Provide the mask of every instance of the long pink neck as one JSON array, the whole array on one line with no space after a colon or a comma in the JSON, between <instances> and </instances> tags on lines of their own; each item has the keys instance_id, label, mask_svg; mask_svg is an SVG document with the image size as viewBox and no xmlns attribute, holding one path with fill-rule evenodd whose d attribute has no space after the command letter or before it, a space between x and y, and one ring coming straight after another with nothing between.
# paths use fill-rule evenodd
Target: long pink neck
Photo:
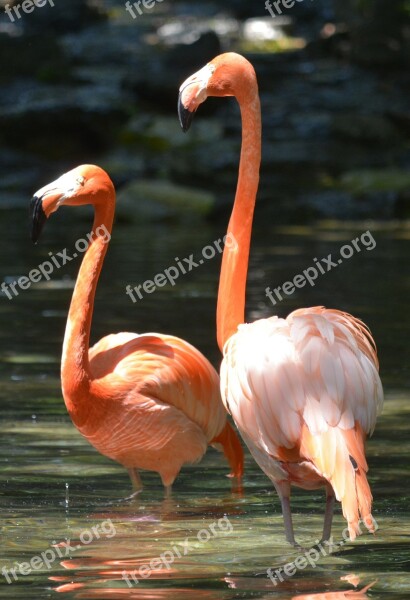
<instances>
[{"instance_id":1,"label":"long pink neck","mask_svg":"<svg viewBox=\"0 0 410 600\"><path fill-rule=\"evenodd\" d=\"M95 292L107 249L112 227L115 205L115 195L113 190L109 197L105 197L103 202L95 203L95 214L92 232L92 239L82 262L73 293L66 326L63 348L61 374L64 399L68 410L74 420L81 421L83 416L86 417L88 396L92 378L90 371L88 353L89 349L90 331L94 305Z\"/></svg>"},{"instance_id":2,"label":"long pink neck","mask_svg":"<svg viewBox=\"0 0 410 600\"><path fill-rule=\"evenodd\" d=\"M223 352L223 347L226 341L236 332L238 325L244 322L246 282L248 266L251 235L254 209L259 181L259 172L261 157L261 113L257 85L255 84L238 98L241 110L242 124L242 144L237 189L233 208L228 227L228 233L232 239L224 248L218 294L217 315L217 338L219 347Z\"/></svg>"}]
</instances>

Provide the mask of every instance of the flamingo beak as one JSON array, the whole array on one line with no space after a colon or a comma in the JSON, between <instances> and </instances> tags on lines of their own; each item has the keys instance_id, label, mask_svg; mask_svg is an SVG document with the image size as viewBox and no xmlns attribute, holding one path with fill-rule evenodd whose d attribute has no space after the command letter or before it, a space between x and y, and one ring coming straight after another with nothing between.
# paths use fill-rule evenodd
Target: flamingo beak
<instances>
[{"instance_id":1,"label":"flamingo beak","mask_svg":"<svg viewBox=\"0 0 410 600\"><path fill-rule=\"evenodd\" d=\"M39 196L35 195L31 200L30 204L31 230L31 237L32 241L36 244L39 238L44 225L47 219L47 217L44 211L42 201L44 196Z\"/></svg>"},{"instance_id":2,"label":"flamingo beak","mask_svg":"<svg viewBox=\"0 0 410 600\"><path fill-rule=\"evenodd\" d=\"M187 132L191 125L195 113L200 104L206 100L207 96L207 89L211 78L215 70L215 66L209 62L207 65L188 78L181 86L179 90L178 109L179 120L183 131Z\"/></svg>"},{"instance_id":3,"label":"flamingo beak","mask_svg":"<svg viewBox=\"0 0 410 600\"><path fill-rule=\"evenodd\" d=\"M49 216L59 208L63 203L71 200L76 197L79 191L84 185L85 179L77 169L69 172L63 175L53 182L38 190L34 195L30 203L31 231L31 238L34 243L37 243L44 225Z\"/></svg>"},{"instance_id":4,"label":"flamingo beak","mask_svg":"<svg viewBox=\"0 0 410 600\"><path fill-rule=\"evenodd\" d=\"M180 91L178 101L178 111L179 121L182 129L184 133L189 130L193 120L195 113L188 110L184 105L182 99L182 93Z\"/></svg>"}]
</instances>

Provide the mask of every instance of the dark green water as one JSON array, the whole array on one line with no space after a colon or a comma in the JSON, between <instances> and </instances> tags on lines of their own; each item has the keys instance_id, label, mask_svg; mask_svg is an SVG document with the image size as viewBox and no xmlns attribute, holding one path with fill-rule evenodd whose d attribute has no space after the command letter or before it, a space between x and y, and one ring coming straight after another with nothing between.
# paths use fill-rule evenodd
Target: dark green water
<instances>
[{"instance_id":1,"label":"dark green water","mask_svg":"<svg viewBox=\"0 0 410 600\"><path fill-rule=\"evenodd\" d=\"M356 598L410 598L409 491L409 337L408 300L410 279L408 265L410 228L403 225L321 223L316 226L281 227L259 213L254 233L248 288L248 319L253 319L275 313L283 316L297 307L321 304L346 310L363 319L370 327L378 344L386 396L385 410L367 447L378 532L346 544L274 586L265 572L271 566L274 570L298 557L298 552L285 543L278 497L248 454L243 496L232 493L226 463L211 449L200 465L184 468L176 482L172 499L165 499L158 475L143 472L144 490L136 499L126 499L131 490L127 472L99 454L76 432L66 413L59 386L59 362L66 315L79 259L54 272L49 284L37 284L11 300L0 296L0 379L1 427L0 446L1 568L29 561L59 544L61 557L9 584L0 575L0 598L53 598L61 592L68 598L218 599L251 598L350 598L344 592L372 584L371 589ZM214 338L215 293L220 261L217 256L181 278L174 287L167 286L133 304L125 294L125 284L138 285L174 263L174 257L200 256L201 249L224 235L224 225L116 225L97 295L92 340L114 331L162 331L182 336L198 346L217 366L219 358ZM67 209L52 217L38 246L33 247L26 237L26 215L16 210L1 213L0 281L26 274L47 258L49 251L73 250L74 242L89 230L88 214ZM377 245L372 251L363 250L322 276L273 308L265 296L265 288L281 285L313 264L313 259L339 255L339 248L369 229ZM295 491L292 502L298 539L307 546L321 535L324 494ZM129 574L167 551L174 561L127 585L121 576L125 570ZM338 506L333 529L334 541L341 541L345 525ZM61 545L68 538L74 550L67 557Z\"/></svg>"}]
</instances>

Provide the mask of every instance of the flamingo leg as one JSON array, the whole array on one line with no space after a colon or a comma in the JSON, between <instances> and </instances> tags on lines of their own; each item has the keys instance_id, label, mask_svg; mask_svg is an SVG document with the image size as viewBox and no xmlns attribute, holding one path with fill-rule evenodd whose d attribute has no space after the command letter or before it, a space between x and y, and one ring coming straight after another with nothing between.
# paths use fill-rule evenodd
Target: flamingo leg
<instances>
[{"instance_id":1,"label":"flamingo leg","mask_svg":"<svg viewBox=\"0 0 410 600\"><path fill-rule=\"evenodd\" d=\"M324 521L322 537L321 542L328 541L331 536L331 531L333 516L333 512L335 499L335 495L333 490L329 484L326 488L326 505Z\"/></svg>"},{"instance_id":2,"label":"flamingo leg","mask_svg":"<svg viewBox=\"0 0 410 600\"><path fill-rule=\"evenodd\" d=\"M294 534L292 518L290 504L290 500L289 496L282 496L281 499L282 512L285 528L285 533L287 541L294 546L298 546L298 545L295 539Z\"/></svg>"},{"instance_id":3,"label":"flamingo leg","mask_svg":"<svg viewBox=\"0 0 410 600\"><path fill-rule=\"evenodd\" d=\"M275 487L279 496L281 502L282 512L284 523L286 540L294 546L299 546L295 539L292 518L290 503L290 484L286 482L275 483Z\"/></svg>"},{"instance_id":4,"label":"flamingo leg","mask_svg":"<svg viewBox=\"0 0 410 600\"><path fill-rule=\"evenodd\" d=\"M142 491L143 487L143 485L137 469L133 468L129 468L128 471L132 484L134 492L132 495L135 495Z\"/></svg>"}]
</instances>

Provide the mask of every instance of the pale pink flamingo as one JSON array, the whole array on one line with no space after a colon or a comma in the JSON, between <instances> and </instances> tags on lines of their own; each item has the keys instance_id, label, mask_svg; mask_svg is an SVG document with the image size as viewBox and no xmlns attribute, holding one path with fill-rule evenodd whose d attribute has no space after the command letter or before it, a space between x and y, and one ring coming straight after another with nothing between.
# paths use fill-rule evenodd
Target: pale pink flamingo
<instances>
[{"instance_id":1,"label":"pale pink flamingo","mask_svg":"<svg viewBox=\"0 0 410 600\"><path fill-rule=\"evenodd\" d=\"M242 143L237 190L228 230L238 243L235 248L224 248L218 295L217 318L217 338L223 357L221 369L221 388L224 404L231 414L255 460L273 483L280 498L287 540L295 545L290 502L291 484L307 489L326 488L327 498L322 540L330 539L335 495L341 503L352 541L359 532L360 516L370 531L375 530L371 514L372 496L366 476L368 468L365 456L364 443L366 436L372 432L383 401L375 344L367 327L359 320L344 312L317 307L296 310L285 319L275 316L244 325L245 292L253 214L258 186L261 154L261 114L256 75L252 65L243 57L234 53L226 53L217 57L181 85L179 99L179 113L182 129L187 130L198 107L209 96L235 96L239 103L242 119Z\"/></svg>"},{"instance_id":2,"label":"pale pink flamingo","mask_svg":"<svg viewBox=\"0 0 410 600\"><path fill-rule=\"evenodd\" d=\"M243 454L239 439L226 418L226 412L221 401L218 374L206 358L195 348L185 341L174 336L156 333L138 334L125 332L106 336L89 349L90 332L96 288L111 235L115 206L115 189L107 173L97 166L83 164L36 192L31 202L32 226L32 240L36 242L48 217L62 205L73 206L92 204L95 212L91 241L82 262L71 301L64 340L61 371L62 387L65 404L74 424L83 436L100 452L127 468L136 491L142 488L138 468L158 472L168 492L183 464L199 462L209 445L222 446L232 470L231 474L240 478L243 470Z\"/></svg>"}]
</instances>

